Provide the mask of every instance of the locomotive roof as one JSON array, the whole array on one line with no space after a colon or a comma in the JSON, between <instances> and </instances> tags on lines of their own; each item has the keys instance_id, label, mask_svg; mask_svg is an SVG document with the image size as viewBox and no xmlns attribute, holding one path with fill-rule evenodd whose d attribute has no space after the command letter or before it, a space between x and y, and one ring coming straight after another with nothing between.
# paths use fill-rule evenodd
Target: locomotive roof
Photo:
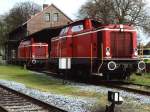
<instances>
[{"instance_id":1,"label":"locomotive roof","mask_svg":"<svg viewBox=\"0 0 150 112\"><path fill-rule=\"evenodd\" d=\"M106 28L106 27L111 29L120 27L121 24L103 24L99 21L89 18L84 18L86 19L77 20L68 24L69 25L66 25L62 28L76 24L80 22L82 22L86 20L87 19L91 20L93 23L99 24L98 27L95 28ZM127 24L123 24L124 28L127 29L134 29L133 26L131 26Z\"/></svg>"},{"instance_id":2,"label":"locomotive roof","mask_svg":"<svg viewBox=\"0 0 150 112\"><path fill-rule=\"evenodd\" d=\"M65 25L62 27L65 27L75 24L79 22L82 22L86 19L88 19L94 22L96 22L100 24L102 24L102 23L93 19L87 18L83 19L82 19L74 21L70 23L67 24L69 25Z\"/></svg>"}]
</instances>

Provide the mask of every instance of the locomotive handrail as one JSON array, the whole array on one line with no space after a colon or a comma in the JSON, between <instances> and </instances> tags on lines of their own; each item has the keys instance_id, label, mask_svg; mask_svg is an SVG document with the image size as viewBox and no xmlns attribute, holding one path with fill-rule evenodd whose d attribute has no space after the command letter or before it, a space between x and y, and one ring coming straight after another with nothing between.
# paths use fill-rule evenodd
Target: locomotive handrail
<instances>
[{"instance_id":1,"label":"locomotive handrail","mask_svg":"<svg viewBox=\"0 0 150 112\"><path fill-rule=\"evenodd\" d=\"M101 60L102 58L102 62L98 68L98 75L103 64L103 43L101 43L102 54L101 58L102 56Z\"/></svg>"},{"instance_id":2,"label":"locomotive handrail","mask_svg":"<svg viewBox=\"0 0 150 112\"><path fill-rule=\"evenodd\" d=\"M93 46L91 42L91 58L90 56L91 62L91 74L93 71Z\"/></svg>"},{"instance_id":3,"label":"locomotive handrail","mask_svg":"<svg viewBox=\"0 0 150 112\"><path fill-rule=\"evenodd\" d=\"M139 45L140 49L140 58L143 58L143 44L141 44Z\"/></svg>"}]
</instances>

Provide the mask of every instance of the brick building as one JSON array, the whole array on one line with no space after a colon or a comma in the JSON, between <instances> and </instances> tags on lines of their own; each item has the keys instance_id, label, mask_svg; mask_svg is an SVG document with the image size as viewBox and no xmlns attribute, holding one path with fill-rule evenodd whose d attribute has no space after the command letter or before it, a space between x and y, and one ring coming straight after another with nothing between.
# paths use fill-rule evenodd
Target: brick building
<instances>
[{"instance_id":1,"label":"brick building","mask_svg":"<svg viewBox=\"0 0 150 112\"><path fill-rule=\"evenodd\" d=\"M9 34L9 40L6 42L5 47L6 48L5 52L6 56L6 60L12 60L16 58L17 58L17 48L19 44L20 40L21 40L25 37L31 35L36 32L37 32L45 28L49 28L54 27L65 25L72 21L69 17L65 15L62 11L53 4L49 5L47 4L43 4L43 10L40 12L31 17L30 19L15 29L11 32Z\"/></svg>"}]
</instances>

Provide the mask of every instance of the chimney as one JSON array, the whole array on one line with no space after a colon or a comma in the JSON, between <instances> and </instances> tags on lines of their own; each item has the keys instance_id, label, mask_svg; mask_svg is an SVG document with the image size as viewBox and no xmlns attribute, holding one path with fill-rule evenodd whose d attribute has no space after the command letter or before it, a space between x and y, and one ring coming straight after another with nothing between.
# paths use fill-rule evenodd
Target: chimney
<instances>
[{"instance_id":1,"label":"chimney","mask_svg":"<svg viewBox=\"0 0 150 112\"><path fill-rule=\"evenodd\" d=\"M48 4L43 4L43 10L49 6Z\"/></svg>"}]
</instances>

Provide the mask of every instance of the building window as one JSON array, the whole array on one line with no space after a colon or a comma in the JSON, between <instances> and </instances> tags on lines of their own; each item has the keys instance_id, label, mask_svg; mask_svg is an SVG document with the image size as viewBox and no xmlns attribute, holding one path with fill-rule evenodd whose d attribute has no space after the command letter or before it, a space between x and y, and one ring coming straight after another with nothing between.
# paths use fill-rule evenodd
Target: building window
<instances>
[{"instance_id":1,"label":"building window","mask_svg":"<svg viewBox=\"0 0 150 112\"><path fill-rule=\"evenodd\" d=\"M54 21L58 22L59 16L59 14L58 13L54 13L53 16L53 21Z\"/></svg>"},{"instance_id":2,"label":"building window","mask_svg":"<svg viewBox=\"0 0 150 112\"><path fill-rule=\"evenodd\" d=\"M45 21L49 22L50 20L50 13L45 13Z\"/></svg>"}]
</instances>

